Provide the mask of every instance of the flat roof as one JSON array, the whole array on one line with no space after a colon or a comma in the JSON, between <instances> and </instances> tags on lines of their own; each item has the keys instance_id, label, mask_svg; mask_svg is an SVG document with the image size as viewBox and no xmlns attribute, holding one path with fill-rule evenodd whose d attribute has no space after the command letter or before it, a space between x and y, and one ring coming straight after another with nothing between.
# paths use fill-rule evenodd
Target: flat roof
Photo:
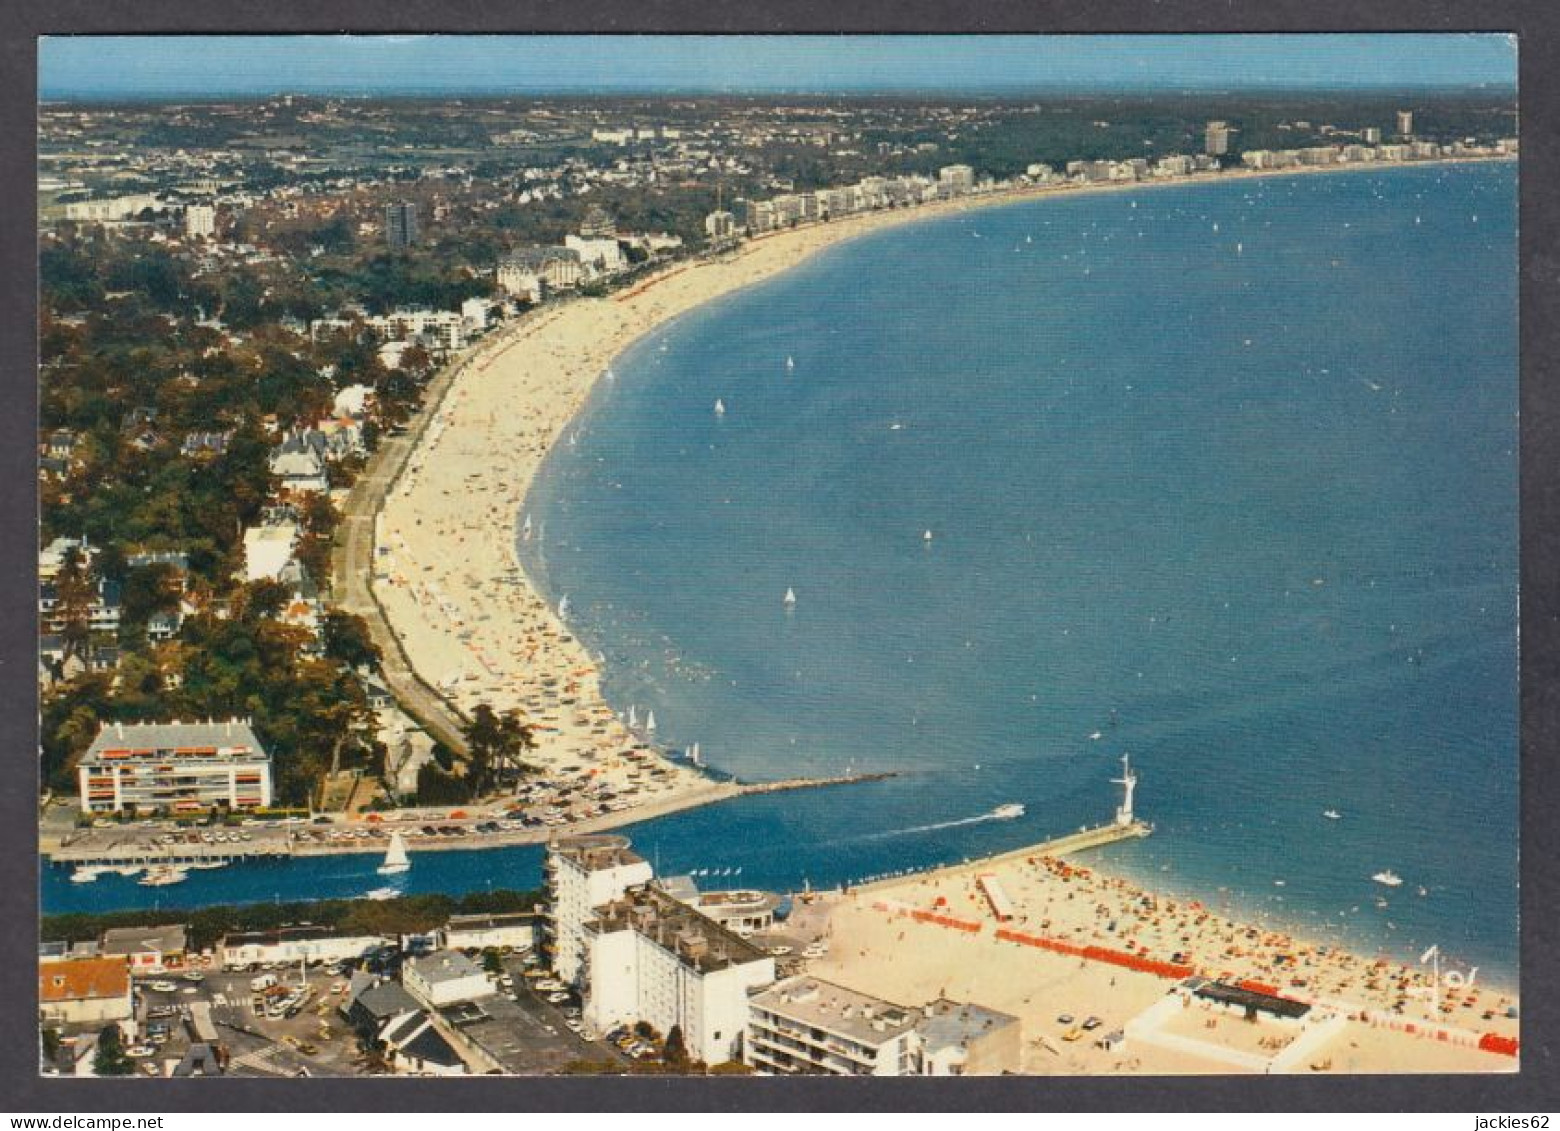
<instances>
[{"instance_id":1,"label":"flat roof","mask_svg":"<svg viewBox=\"0 0 1560 1131\"><path fill-rule=\"evenodd\" d=\"M485 914L452 915L446 924L446 930L475 930L534 925L538 917L534 911Z\"/></svg>"},{"instance_id":2,"label":"flat roof","mask_svg":"<svg viewBox=\"0 0 1560 1131\"><path fill-rule=\"evenodd\" d=\"M1209 982L1193 990L1196 996L1225 1004L1235 1005L1251 1010L1267 1012L1276 1016L1296 1019L1304 1016L1312 1007L1306 1003L1219 982Z\"/></svg>"},{"instance_id":3,"label":"flat roof","mask_svg":"<svg viewBox=\"0 0 1560 1131\"><path fill-rule=\"evenodd\" d=\"M597 918L586 926L600 934L632 929L673 954L685 965L702 974L737 965L773 959L766 952L738 936L708 916L653 887L630 889L624 898L596 910Z\"/></svg>"},{"instance_id":4,"label":"flat roof","mask_svg":"<svg viewBox=\"0 0 1560 1131\"><path fill-rule=\"evenodd\" d=\"M454 950L441 950L425 956L411 959L407 964L421 979L430 984L438 984L483 975L483 970L463 954Z\"/></svg>"},{"instance_id":5,"label":"flat roof","mask_svg":"<svg viewBox=\"0 0 1560 1131\"><path fill-rule=\"evenodd\" d=\"M814 977L803 975L783 981L753 997L752 1005L808 1026L824 1029L867 1045L881 1045L916 1027L924 1015L919 1011Z\"/></svg>"},{"instance_id":6,"label":"flat roof","mask_svg":"<svg viewBox=\"0 0 1560 1131\"><path fill-rule=\"evenodd\" d=\"M101 951L107 955L123 955L154 951L164 953L182 952L187 946L186 927L180 923L159 926L111 928L105 931L101 940Z\"/></svg>"},{"instance_id":7,"label":"flat roof","mask_svg":"<svg viewBox=\"0 0 1560 1131\"><path fill-rule=\"evenodd\" d=\"M973 1003L962 1003L940 998L925 1008L919 1028L925 1043L933 1050L950 1047L966 1047L972 1042L1008 1026L1018 1024L1019 1020L1016 1016Z\"/></svg>"},{"instance_id":8,"label":"flat roof","mask_svg":"<svg viewBox=\"0 0 1560 1131\"><path fill-rule=\"evenodd\" d=\"M552 851L558 855L573 862L587 871L598 871L645 862L643 858L631 849L629 840L625 837L612 834L597 834L568 837L558 840L552 846Z\"/></svg>"}]
</instances>

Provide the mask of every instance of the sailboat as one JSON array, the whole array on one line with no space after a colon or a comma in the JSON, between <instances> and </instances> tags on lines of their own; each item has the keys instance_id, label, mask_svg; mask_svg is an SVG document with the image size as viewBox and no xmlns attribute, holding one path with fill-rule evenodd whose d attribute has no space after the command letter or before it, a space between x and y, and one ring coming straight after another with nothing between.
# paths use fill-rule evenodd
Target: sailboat
<instances>
[{"instance_id":1,"label":"sailboat","mask_svg":"<svg viewBox=\"0 0 1560 1131\"><path fill-rule=\"evenodd\" d=\"M630 729L637 729L638 723L637 711L635 705L631 704L628 713L628 725Z\"/></svg>"},{"instance_id":2,"label":"sailboat","mask_svg":"<svg viewBox=\"0 0 1560 1131\"><path fill-rule=\"evenodd\" d=\"M657 726L654 714L653 709L647 712L645 727L646 732L652 734L657 730Z\"/></svg>"},{"instance_id":3,"label":"sailboat","mask_svg":"<svg viewBox=\"0 0 1560 1131\"><path fill-rule=\"evenodd\" d=\"M387 875L403 873L409 870L411 866L404 839L400 832L394 832L392 836L383 862L377 870L378 874Z\"/></svg>"},{"instance_id":4,"label":"sailboat","mask_svg":"<svg viewBox=\"0 0 1560 1131\"><path fill-rule=\"evenodd\" d=\"M788 355L786 361L786 367L787 371L793 371L795 367L794 358Z\"/></svg>"},{"instance_id":5,"label":"sailboat","mask_svg":"<svg viewBox=\"0 0 1560 1131\"><path fill-rule=\"evenodd\" d=\"M928 529L923 532L923 543L930 543L933 539L933 535L932 530Z\"/></svg>"},{"instance_id":6,"label":"sailboat","mask_svg":"<svg viewBox=\"0 0 1560 1131\"><path fill-rule=\"evenodd\" d=\"M522 527L522 535L525 540L530 540L532 533L532 520L529 514L525 518Z\"/></svg>"},{"instance_id":7,"label":"sailboat","mask_svg":"<svg viewBox=\"0 0 1560 1131\"><path fill-rule=\"evenodd\" d=\"M714 405L714 412L717 417L724 417L726 410L722 399L717 398Z\"/></svg>"},{"instance_id":8,"label":"sailboat","mask_svg":"<svg viewBox=\"0 0 1560 1131\"><path fill-rule=\"evenodd\" d=\"M783 604L787 610L793 609L797 603L797 598L792 588L788 587L783 599Z\"/></svg>"},{"instance_id":9,"label":"sailboat","mask_svg":"<svg viewBox=\"0 0 1560 1131\"><path fill-rule=\"evenodd\" d=\"M569 603L568 596L564 595L560 601L557 612L560 619L566 619L568 615Z\"/></svg>"}]
</instances>

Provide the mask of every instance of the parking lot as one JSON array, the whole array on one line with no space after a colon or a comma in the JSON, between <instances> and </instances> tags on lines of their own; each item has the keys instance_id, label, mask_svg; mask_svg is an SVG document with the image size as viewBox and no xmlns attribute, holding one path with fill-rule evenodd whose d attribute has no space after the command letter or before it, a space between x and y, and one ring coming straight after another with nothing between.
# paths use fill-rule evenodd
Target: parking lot
<instances>
[{"instance_id":1,"label":"parking lot","mask_svg":"<svg viewBox=\"0 0 1560 1131\"><path fill-rule=\"evenodd\" d=\"M326 1076L362 1075L373 1070L373 1061L359 1052L355 1036L336 1013L341 998L330 990L340 980L329 971L311 970L303 980L308 996L293 1016L270 1017L255 1010L254 973L205 972L198 983L176 974L136 980L138 1030L143 1036L134 1048L144 1051L150 1045L156 1052L136 1058L156 1073L167 1060L178 1060L195 1040L189 1020L193 1006L206 1003L217 1038L229 1051L228 1073L237 1075ZM297 968L272 974L298 988L301 982Z\"/></svg>"}]
</instances>

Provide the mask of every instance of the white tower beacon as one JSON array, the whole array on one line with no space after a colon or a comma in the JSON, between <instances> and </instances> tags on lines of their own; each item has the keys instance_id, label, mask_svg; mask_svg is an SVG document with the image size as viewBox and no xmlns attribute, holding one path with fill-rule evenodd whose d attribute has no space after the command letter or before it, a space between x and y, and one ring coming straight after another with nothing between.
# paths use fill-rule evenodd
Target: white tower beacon
<instances>
[{"instance_id":1,"label":"white tower beacon","mask_svg":"<svg viewBox=\"0 0 1560 1131\"><path fill-rule=\"evenodd\" d=\"M1123 802L1116 810L1115 823L1121 827L1131 826L1133 822L1133 795L1138 777L1131 771L1129 755L1123 754L1122 758L1123 768L1123 777L1119 779L1112 779L1113 784L1121 784L1123 788Z\"/></svg>"}]
</instances>

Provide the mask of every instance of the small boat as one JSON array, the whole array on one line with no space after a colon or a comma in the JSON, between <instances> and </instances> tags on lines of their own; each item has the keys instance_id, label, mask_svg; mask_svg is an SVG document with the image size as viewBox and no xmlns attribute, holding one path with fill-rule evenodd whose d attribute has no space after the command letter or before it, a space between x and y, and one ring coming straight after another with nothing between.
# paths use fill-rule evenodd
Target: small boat
<instances>
[{"instance_id":1,"label":"small boat","mask_svg":"<svg viewBox=\"0 0 1560 1131\"><path fill-rule=\"evenodd\" d=\"M629 710L628 715L627 724L630 729L638 729L638 722L637 711L635 705L631 704Z\"/></svg>"},{"instance_id":2,"label":"small boat","mask_svg":"<svg viewBox=\"0 0 1560 1131\"><path fill-rule=\"evenodd\" d=\"M652 708L647 714L645 725L646 732L653 734L657 729L654 713Z\"/></svg>"},{"instance_id":3,"label":"small boat","mask_svg":"<svg viewBox=\"0 0 1560 1131\"><path fill-rule=\"evenodd\" d=\"M146 875L138 881L140 886L165 886L180 883L187 879L187 872L181 868L171 867L155 867L147 871Z\"/></svg>"},{"instance_id":4,"label":"small boat","mask_svg":"<svg viewBox=\"0 0 1560 1131\"><path fill-rule=\"evenodd\" d=\"M923 542L929 543L934 540L932 530L928 529L923 532Z\"/></svg>"},{"instance_id":5,"label":"small boat","mask_svg":"<svg viewBox=\"0 0 1560 1131\"><path fill-rule=\"evenodd\" d=\"M1024 804L1014 803L1008 803L999 806L991 812L990 816L994 819L1001 820L1011 820L1023 816L1026 811Z\"/></svg>"},{"instance_id":6,"label":"small boat","mask_svg":"<svg viewBox=\"0 0 1560 1131\"><path fill-rule=\"evenodd\" d=\"M559 603L557 612L560 619L567 619L569 608L569 600L566 594L561 599Z\"/></svg>"},{"instance_id":7,"label":"small boat","mask_svg":"<svg viewBox=\"0 0 1560 1131\"><path fill-rule=\"evenodd\" d=\"M1404 882L1401 878L1389 869L1387 869L1374 874L1371 878L1376 882L1389 887L1395 887L1399 886Z\"/></svg>"},{"instance_id":8,"label":"small boat","mask_svg":"<svg viewBox=\"0 0 1560 1131\"><path fill-rule=\"evenodd\" d=\"M403 873L409 870L411 865L402 833L398 831L393 833L383 862L377 870L378 874L387 875Z\"/></svg>"},{"instance_id":9,"label":"small boat","mask_svg":"<svg viewBox=\"0 0 1560 1131\"><path fill-rule=\"evenodd\" d=\"M100 873L99 869L88 866L76 868L70 877L70 882L79 884L95 882Z\"/></svg>"},{"instance_id":10,"label":"small boat","mask_svg":"<svg viewBox=\"0 0 1560 1131\"><path fill-rule=\"evenodd\" d=\"M530 540L532 533L532 520L529 514L525 518L522 527L522 535L525 540Z\"/></svg>"},{"instance_id":11,"label":"small boat","mask_svg":"<svg viewBox=\"0 0 1560 1131\"><path fill-rule=\"evenodd\" d=\"M400 890L392 886L378 888L365 893L365 898L376 901L384 901L395 898L401 895Z\"/></svg>"},{"instance_id":12,"label":"small boat","mask_svg":"<svg viewBox=\"0 0 1560 1131\"><path fill-rule=\"evenodd\" d=\"M787 371L793 371L795 367L794 359L788 354L786 361L786 367Z\"/></svg>"},{"instance_id":13,"label":"small boat","mask_svg":"<svg viewBox=\"0 0 1560 1131\"><path fill-rule=\"evenodd\" d=\"M1323 813L1324 818L1335 821L1340 820L1342 816L1340 812L1334 809L1326 809Z\"/></svg>"},{"instance_id":14,"label":"small boat","mask_svg":"<svg viewBox=\"0 0 1560 1131\"><path fill-rule=\"evenodd\" d=\"M788 609L794 608L797 603L797 598L793 589L788 587L783 599L783 605Z\"/></svg>"},{"instance_id":15,"label":"small boat","mask_svg":"<svg viewBox=\"0 0 1560 1131\"><path fill-rule=\"evenodd\" d=\"M724 417L726 410L722 399L717 398L714 404L714 412L717 417Z\"/></svg>"}]
</instances>

